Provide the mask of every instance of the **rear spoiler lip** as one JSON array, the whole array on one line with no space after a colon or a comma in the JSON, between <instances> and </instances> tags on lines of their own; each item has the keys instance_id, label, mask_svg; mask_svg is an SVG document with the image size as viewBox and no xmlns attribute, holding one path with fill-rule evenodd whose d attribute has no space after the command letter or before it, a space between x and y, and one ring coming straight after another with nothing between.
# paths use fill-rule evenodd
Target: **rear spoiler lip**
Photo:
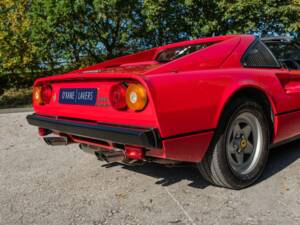
<instances>
[{"instance_id":1,"label":"rear spoiler lip","mask_svg":"<svg viewBox=\"0 0 300 225\"><path fill-rule=\"evenodd\" d=\"M90 80L94 81L109 80L114 80L131 79L136 80L140 82L144 82L144 78L146 77L142 74L126 73L107 73L103 72L99 73L96 72L92 73L72 72L65 74L60 74L37 79L35 80L34 85L45 82L54 82L83 81Z\"/></svg>"}]
</instances>

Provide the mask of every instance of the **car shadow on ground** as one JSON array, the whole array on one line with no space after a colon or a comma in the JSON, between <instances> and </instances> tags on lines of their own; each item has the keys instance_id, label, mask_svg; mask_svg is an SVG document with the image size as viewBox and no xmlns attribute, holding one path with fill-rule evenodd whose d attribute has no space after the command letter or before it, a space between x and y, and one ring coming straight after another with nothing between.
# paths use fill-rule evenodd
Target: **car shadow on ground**
<instances>
[{"instance_id":1,"label":"car shadow on ground","mask_svg":"<svg viewBox=\"0 0 300 225\"><path fill-rule=\"evenodd\" d=\"M299 159L300 159L300 140L296 140L287 144L282 145L273 149L270 149L269 160L269 161L264 172L262 176L259 180L259 182L261 182L275 175L292 164Z\"/></svg>"},{"instance_id":2,"label":"car shadow on ground","mask_svg":"<svg viewBox=\"0 0 300 225\"><path fill-rule=\"evenodd\" d=\"M197 169L193 164L179 165L170 167L153 163L147 163L143 165L139 166L133 166L121 165L117 163L109 164L103 165L103 167L121 166L124 170L125 169L158 179L155 183L159 185L165 186L169 186L173 184L177 183L183 180L189 180L189 186L202 189L206 187L210 184L204 180L200 174Z\"/></svg>"},{"instance_id":3,"label":"car shadow on ground","mask_svg":"<svg viewBox=\"0 0 300 225\"><path fill-rule=\"evenodd\" d=\"M156 178L157 178L156 184L164 186L168 186L184 180L191 182L188 185L192 187L197 188L203 189L210 185L207 181L203 179L198 170L194 164L179 165L174 167L169 167L153 163L150 163L139 166L131 166L123 165L116 163L102 165L107 168L109 167L120 166L125 169L139 173ZM263 182L264 180L268 179L284 169L300 158L300 140L295 141L270 150L269 161L264 172L262 176L257 183Z\"/></svg>"}]
</instances>

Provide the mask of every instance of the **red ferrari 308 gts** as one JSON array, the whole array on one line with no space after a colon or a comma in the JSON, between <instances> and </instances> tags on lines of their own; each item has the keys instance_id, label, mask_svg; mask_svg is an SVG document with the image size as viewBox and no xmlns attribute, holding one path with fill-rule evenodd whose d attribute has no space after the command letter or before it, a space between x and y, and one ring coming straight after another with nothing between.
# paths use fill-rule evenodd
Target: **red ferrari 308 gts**
<instances>
[{"instance_id":1,"label":"red ferrari 308 gts","mask_svg":"<svg viewBox=\"0 0 300 225\"><path fill-rule=\"evenodd\" d=\"M46 143L52 145L64 145L78 142L82 150L93 153L101 160L131 164L146 162L153 162L165 164L174 164L182 162L190 162L196 164L204 178L216 185L236 189L241 189L255 182L263 172L268 159L269 148L299 137L300 133L300 50L299 43L286 38L276 38L260 39L250 35L229 35L186 41L155 48L138 53L114 59L65 74L35 80L33 91L33 104L35 113L27 117L29 124L37 126Z\"/></svg>"}]
</instances>

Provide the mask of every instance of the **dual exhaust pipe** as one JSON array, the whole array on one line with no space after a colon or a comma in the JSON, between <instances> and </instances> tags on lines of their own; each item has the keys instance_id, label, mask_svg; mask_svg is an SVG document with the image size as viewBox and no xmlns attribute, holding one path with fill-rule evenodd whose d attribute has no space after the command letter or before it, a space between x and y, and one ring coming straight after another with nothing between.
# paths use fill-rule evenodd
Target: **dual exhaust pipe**
<instances>
[{"instance_id":1,"label":"dual exhaust pipe","mask_svg":"<svg viewBox=\"0 0 300 225\"><path fill-rule=\"evenodd\" d=\"M140 160L129 158L126 155L125 150L117 148L109 149L97 146L86 144L80 143L79 147L83 152L95 155L99 160L104 161L110 163L117 162L126 164L130 165L135 164L139 164L143 161ZM44 137L44 141L49 145L53 146L66 145L73 143L68 137L60 136L58 137ZM179 162L171 160L165 159L153 159L152 162L169 166L174 166L178 164Z\"/></svg>"},{"instance_id":2,"label":"dual exhaust pipe","mask_svg":"<svg viewBox=\"0 0 300 225\"><path fill-rule=\"evenodd\" d=\"M99 160L109 162L109 163L116 162L121 162L125 161L126 157L124 150L115 148L115 149L108 150L104 148L96 146L85 144L80 144L79 147L82 151L95 155ZM62 136L60 137L44 137L44 141L49 145L54 146L67 145L71 143L68 137L64 137Z\"/></svg>"}]
</instances>

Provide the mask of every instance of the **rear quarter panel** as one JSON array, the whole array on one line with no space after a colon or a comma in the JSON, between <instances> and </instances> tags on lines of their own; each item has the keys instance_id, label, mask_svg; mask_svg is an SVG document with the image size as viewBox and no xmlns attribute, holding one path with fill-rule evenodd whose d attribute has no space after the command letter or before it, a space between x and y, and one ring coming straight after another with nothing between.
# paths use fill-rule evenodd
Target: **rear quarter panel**
<instances>
[{"instance_id":1,"label":"rear quarter panel","mask_svg":"<svg viewBox=\"0 0 300 225\"><path fill-rule=\"evenodd\" d=\"M248 87L256 88L264 92L268 97L273 109L275 115L279 113L297 108L299 100L297 96L288 96L284 90L275 73L281 70L275 69L252 69L239 68L235 69L227 69L205 70L189 72L173 73L164 74L147 77L147 83L150 89L160 128L161 134L163 138L179 135L210 130L216 128L221 114L230 97L240 89Z\"/></svg>"}]
</instances>

